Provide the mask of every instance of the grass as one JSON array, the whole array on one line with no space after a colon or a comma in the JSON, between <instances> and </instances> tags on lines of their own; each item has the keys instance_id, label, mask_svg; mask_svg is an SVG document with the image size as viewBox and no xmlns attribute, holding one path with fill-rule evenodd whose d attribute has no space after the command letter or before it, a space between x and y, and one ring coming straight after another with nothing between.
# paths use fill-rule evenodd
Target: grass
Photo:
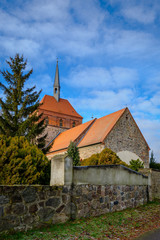
<instances>
[{"instance_id":1,"label":"grass","mask_svg":"<svg viewBox=\"0 0 160 240\"><path fill-rule=\"evenodd\" d=\"M82 219L68 222L63 224L59 224L42 227L39 229L30 230L26 232L20 232L13 234L4 235L0 235L0 239L7 240L58 240L63 239L67 240L86 239L122 239L124 240L129 239L131 240L147 231L151 230L155 228L160 227L160 201L155 201L139 207L134 209L129 209L122 211L118 212L110 213L97 217L93 217L86 219Z\"/></svg>"}]
</instances>

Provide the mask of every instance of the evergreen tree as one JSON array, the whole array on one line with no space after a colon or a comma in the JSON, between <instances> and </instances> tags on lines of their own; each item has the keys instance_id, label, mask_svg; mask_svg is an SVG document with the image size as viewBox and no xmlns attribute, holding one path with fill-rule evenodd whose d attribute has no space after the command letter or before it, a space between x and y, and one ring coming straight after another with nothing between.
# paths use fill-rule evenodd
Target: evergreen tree
<instances>
[{"instance_id":1,"label":"evergreen tree","mask_svg":"<svg viewBox=\"0 0 160 240\"><path fill-rule=\"evenodd\" d=\"M156 159L155 161L153 150L151 151L150 164L152 164L156 163Z\"/></svg>"},{"instance_id":2,"label":"evergreen tree","mask_svg":"<svg viewBox=\"0 0 160 240\"><path fill-rule=\"evenodd\" d=\"M68 147L68 151L67 149L68 156L70 156L73 160L73 166L79 166L80 164L80 159L79 152L78 148L75 143L71 141L69 146Z\"/></svg>"},{"instance_id":3,"label":"evergreen tree","mask_svg":"<svg viewBox=\"0 0 160 240\"><path fill-rule=\"evenodd\" d=\"M45 139L47 135L44 135L43 132L46 126L45 123L45 119L42 118L42 114L38 115L38 108L40 104L39 102L39 98L41 91L37 92L35 89L35 86L28 88L25 87L26 82L29 78L33 71L32 69L26 73L25 68L26 70L27 61L24 61L23 56L20 57L19 54L16 54L15 58L10 58L10 61L6 61L12 71L10 72L7 70L0 71L3 77L7 84L7 86L0 81L0 87L4 92L4 98L0 98L1 115L0 118L0 134L4 134L4 135L13 137L16 136L24 136L32 143L36 144L40 149L44 148L45 144Z\"/></svg>"},{"instance_id":4,"label":"evergreen tree","mask_svg":"<svg viewBox=\"0 0 160 240\"><path fill-rule=\"evenodd\" d=\"M0 135L0 185L4 185L25 184L39 184L48 185L50 180L50 162L40 149L39 150L37 146L30 144L26 138L22 136L20 137L16 136L14 137L7 137L4 135Z\"/></svg>"},{"instance_id":5,"label":"evergreen tree","mask_svg":"<svg viewBox=\"0 0 160 240\"><path fill-rule=\"evenodd\" d=\"M150 165L149 163L150 168L155 169L159 169L160 171L160 163L157 163L155 158L154 155L153 151L152 149L150 160Z\"/></svg>"}]
</instances>

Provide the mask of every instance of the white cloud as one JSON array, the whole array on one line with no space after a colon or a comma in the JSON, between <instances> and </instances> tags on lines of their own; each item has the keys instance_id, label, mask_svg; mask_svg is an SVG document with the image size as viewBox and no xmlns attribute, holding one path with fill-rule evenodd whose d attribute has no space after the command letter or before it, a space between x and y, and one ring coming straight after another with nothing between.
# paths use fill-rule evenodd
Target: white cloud
<instances>
[{"instance_id":1,"label":"white cloud","mask_svg":"<svg viewBox=\"0 0 160 240\"><path fill-rule=\"evenodd\" d=\"M39 58L41 53L42 56L49 57L47 61L57 52L70 54L76 56L86 56L94 53L96 48L93 47L93 42L99 36L98 31L104 18L103 10L100 9L99 5L92 1L88 2L90 10L89 13L80 0L75 2L67 0L65 2L61 0L57 1L53 1L49 0L45 1L41 1L33 0L34 1L29 1L20 7L14 6L15 9L9 8L8 12L1 10L0 15L0 26L1 36L5 35L0 44L4 50L6 54L10 55L13 52L12 47L17 52L23 50L24 53L26 45L22 42L28 41L28 48L33 46L38 45L39 47L38 51L32 51L27 49L30 58L35 55ZM45 51L46 47L51 51ZM18 44L15 44L16 40Z\"/></svg>"},{"instance_id":2,"label":"white cloud","mask_svg":"<svg viewBox=\"0 0 160 240\"><path fill-rule=\"evenodd\" d=\"M132 102L134 95L133 91L130 89L123 89L116 92L112 91L93 91L88 94L88 95L92 97L79 97L76 99L71 98L69 99L73 105L80 109L87 109L101 111L112 111L120 109L125 107Z\"/></svg>"},{"instance_id":3,"label":"white cloud","mask_svg":"<svg viewBox=\"0 0 160 240\"><path fill-rule=\"evenodd\" d=\"M137 6L129 6L125 8L122 9L122 14L129 19L134 20L141 23L146 24L153 23L155 19L156 15L155 11L153 9L145 7L146 6L139 5L135 5Z\"/></svg>"},{"instance_id":4,"label":"white cloud","mask_svg":"<svg viewBox=\"0 0 160 240\"><path fill-rule=\"evenodd\" d=\"M136 70L128 68L118 67L113 67L109 69L104 68L100 67L90 67L92 68L87 67L85 68L80 66L70 72L70 75L66 78L62 80L67 83L68 83L74 87L88 88L97 89L107 89L105 90L114 89L132 87L138 82L138 75L136 71Z\"/></svg>"},{"instance_id":5,"label":"white cloud","mask_svg":"<svg viewBox=\"0 0 160 240\"><path fill-rule=\"evenodd\" d=\"M9 51L12 57L13 56L17 53L20 53L25 55L25 57L29 57L32 56L32 60L33 59L37 58L37 54L39 57L40 49L39 43L29 39L20 39L4 37L0 37L0 41L1 51L6 55Z\"/></svg>"},{"instance_id":6,"label":"white cloud","mask_svg":"<svg viewBox=\"0 0 160 240\"><path fill-rule=\"evenodd\" d=\"M154 116L155 119L155 116L159 116L160 118L160 92L156 92L156 93L150 96L151 97L147 96L140 97L135 97L135 99L133 103L132 108L137 114L137 116L139 111L140 115L144 114L143 115L143 116L145 115L149 117Z\"/></svg>"},{"instance_id":7,"label":"white cloud","mask_svg":"<svg viewBox=\"0 0 160 240\"><path fill-rule=\"evenodd\" d=\"M128 30L112 28L113 29L107 29L105 34L104 37L104 41L107 45L103 46L103 51L107 53L112 54L119 57L130 57L140 59L151 57L153 55L158 55L159 51L157 52L158 47L159 43L153 35L149 33L138 30Z\"/></svg>"}]
</instances>

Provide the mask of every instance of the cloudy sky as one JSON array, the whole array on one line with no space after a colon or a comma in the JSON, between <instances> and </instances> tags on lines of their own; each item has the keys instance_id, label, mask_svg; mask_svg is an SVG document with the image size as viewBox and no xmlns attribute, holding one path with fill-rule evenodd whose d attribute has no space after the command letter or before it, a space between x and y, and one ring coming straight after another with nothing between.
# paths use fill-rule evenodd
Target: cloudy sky
<instances>
[{"instance_id":1,"label":"cloudy sky","mask_svg":"<svg viewBox=\"0 0 160 240\"><path fill-rule=\"evenodd\" d=\"M28 83L31 85L36 85L38 89L43 89L41 97L46 94L53 95L53 85L57 56L59 59L59 65L61 89L61 97L69 99L72 104L75 108L84 118L84 122L90 120L92 116L98 118L105 115L128 106L133 116L138 124L150 147L154 152L156 160L160 162L160 53L160 4L159 0L66 0L16 0L12 1L8 0L0 0L0 69L7 69L6 61L10 56L14 57L16 53L23 54L25 59L28 58L28 70L32 67L34 71Z\"/></svg>"}]
</instances>

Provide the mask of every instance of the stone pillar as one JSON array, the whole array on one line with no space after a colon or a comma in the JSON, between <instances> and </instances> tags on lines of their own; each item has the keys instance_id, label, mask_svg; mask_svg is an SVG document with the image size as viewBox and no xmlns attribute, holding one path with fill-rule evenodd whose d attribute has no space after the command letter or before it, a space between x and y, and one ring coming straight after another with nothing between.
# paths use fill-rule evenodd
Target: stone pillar
<instances>
[{"instance_id":1,"label":"stone pillar","mask_svg":"<svg viewBox=\"0 0 160 240\"><path fill-rule=\"evenodd\" d=\"M150 168L146 168L142 169L139 169L139 172L147 176L148 176L148 200L151 201L153 200L153 189L152 174L152 169Z\"/></svg>"},{"instance_id":2,"label":"stone pillar","mask_svg":"<svg viewBox=\"0 0 160 240\"><path fill-rule=\"evenodd\" d=\"M73 162L71 158L66 154L61 154L54 156L51 160L51 173L50 186L55 186L70 185L72 184L73 174Z\"/></svg>"}]
</instances>

